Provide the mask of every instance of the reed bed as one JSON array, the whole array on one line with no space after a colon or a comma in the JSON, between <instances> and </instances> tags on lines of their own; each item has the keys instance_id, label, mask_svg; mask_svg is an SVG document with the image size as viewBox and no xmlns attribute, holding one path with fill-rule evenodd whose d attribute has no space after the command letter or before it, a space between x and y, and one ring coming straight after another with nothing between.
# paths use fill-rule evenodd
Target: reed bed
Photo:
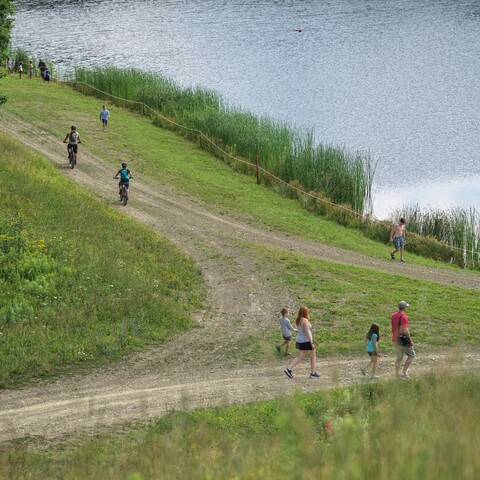
<instances>
[{"instance_id":1,"label":"reed bed","mask_svg":"<svg viewBox=\"0 0 480 480\"><path fill-rule=\"evenodd\" d=\"M408 230L426 237L432 237L450 246L460 250L465 267L476 268L480 266L480 213L473 207L467 209L459 207L453 207L445 210L433 208L421 210L418 205L410 205L395 210L392 214L393 218L397 219L403 217L406 219Z\"/></svg>"},{"instance_id":2,"label":"reed bed","mask_svg":"<svg viewBox=\"0 0 480 480\"><path fill-rule=\"evenodd\" d=\"M306 191L315 191L336 203L350 206L357 214L371 213L371 190L375 168L368 154L352 153L343 148L316 144L313 133L302 132L283 122L275 121L265 116L258 117L249 112L230 105L217 92L197 87L182 88L171 80L161 76L132 69L124 70L112 67L92 69L76 68L75 81L87 83L111 95L139 103L126 103L119 100L113 100L131 108L145 110L144 104L179 124L202 132L232 154L239 155L254 164L258 156L259 166L288 183L296 180ZM81 88L86 93L102 96L98 91ZM160 120L162 126L173 127Z\"/></svg>"}]
</instances>

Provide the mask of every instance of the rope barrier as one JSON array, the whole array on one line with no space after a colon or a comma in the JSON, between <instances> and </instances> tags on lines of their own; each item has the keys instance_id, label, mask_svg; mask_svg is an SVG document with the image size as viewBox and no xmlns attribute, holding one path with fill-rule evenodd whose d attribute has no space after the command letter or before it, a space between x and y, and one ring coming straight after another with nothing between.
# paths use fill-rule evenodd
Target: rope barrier
<instances>
[{"instance_id":1,"label":"rope barrier","mask_svg":"<svg viewBox=\"0 0 480 480\"><path fill-rule=\"evenodd\" d=\"M277 182L295 191L335 208L343 210L358 217L372 221L373 219L345 206L336 204L318 196L294 186L260 166L258 167L247 160L237 157L227 152L214 142L205 134L200 130L182 125L163 115L143 102L125 99L101 90L85 82L70 81L69 83L82 84L98 92L115 99L132 103L143 106L150 111L156 116L176 127L191 132L195 133L204 139L220 152L230 158L238 162L243 164L252 169L257 168L266 176L268 176Z\"/></svg>"},{"instance_id":2,"label":"rope barrier","mask_svg":"<svg viewBox=\"0 0 480 480\"><path fill-rule=\"evenodd\" d=\"M122 98L101 90L94 86L84 82L72 81L70 80L65 83L72 83L76 85L84 85L98 92L111 98L130 103L140 105L152 112L152 114L178 128L195 133L204 139L224 155L252 169L257 169L262 172L264 176L267 176L273 179L278 183L283 185L287 188L334 208L343 210L361 219L379 223L379 221L369 216L355 211L343 205L339 205L294 186L260 166L256 165L249 161L235 156L227 152L214 142L205 134L200 130L182 125L163 115L143 102L132 100ZM449 248L463 253L464 261L468 249L444 244ZM472 256L475 254L472 251ZM480 257L480 253L477 255Z\"/></svg>"}]
</instances>

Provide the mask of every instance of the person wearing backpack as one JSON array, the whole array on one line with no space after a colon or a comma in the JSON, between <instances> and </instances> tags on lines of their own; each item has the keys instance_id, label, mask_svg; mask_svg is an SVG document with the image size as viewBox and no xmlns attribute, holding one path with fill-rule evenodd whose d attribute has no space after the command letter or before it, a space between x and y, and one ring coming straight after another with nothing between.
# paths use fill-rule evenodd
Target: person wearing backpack
<instances>
[{"instance_id":1,"label":"person wearing backpack","mask_svg":"<svg viewBox=\"0 0 480 480\"><path fill-rule=\"evenodd\" d=\"M122 162L122 167L113 178L116 179L120 176L119 186L119 190L122 184L124 184L128 191L129 186L129 180L134 178L133 177L129 169L127 169L127 164L126 162ZM118 192L121 193L121 191Z\"/></svg>"},{"instance_id":2,"label":"person wearing backpack","mask_svg":"<svg viewBox=\"0 0 480 480\"><path fill-rule=\"evenodd\" d=\"M76 126L72 126L70 132L68 132L63 142L64 143L68 143L67 148L67 158L69 158L70 150L72 148L76 156L78 153L78 144L81 143L80 137L77 131L76 130Z\"/></svg>"}]
</instances>

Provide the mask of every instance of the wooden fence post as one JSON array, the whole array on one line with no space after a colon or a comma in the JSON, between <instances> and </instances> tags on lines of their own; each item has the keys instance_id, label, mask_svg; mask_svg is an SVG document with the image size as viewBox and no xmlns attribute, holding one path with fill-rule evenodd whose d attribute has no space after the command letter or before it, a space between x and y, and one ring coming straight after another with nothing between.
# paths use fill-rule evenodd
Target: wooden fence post
<instances>
[{"instance_id":1,"label":"wooden fence post","mask_svg":"<svg viewBox=\"0 0 480 480\"><path fill-rule=\"evenodd\" d=\"M259 168L258 151L258 145L255 145L256 149L256 180L258 185L260 183L259 178Z\"/></svg>"}]
</instances>

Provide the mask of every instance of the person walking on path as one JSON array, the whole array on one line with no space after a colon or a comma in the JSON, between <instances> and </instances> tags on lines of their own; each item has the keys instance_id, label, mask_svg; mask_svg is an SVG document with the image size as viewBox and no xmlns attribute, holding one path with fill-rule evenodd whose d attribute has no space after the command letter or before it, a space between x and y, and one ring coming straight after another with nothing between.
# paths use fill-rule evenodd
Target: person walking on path
<instances>
[{"instance_id":1,"label":"person walking on path","mask_svg":"<svg viewBox=\"0 0 480 480\"><path fill-rule=\"evenodd\" d=\"M372 323L370 329L366 335L367 352L370 358L369 363L365 367L361 367L361 372L364 377L370 367L371 369L371 379L377 379L380 377L376 373L378 356L380 356L378 345L380 338L379 325L376 323Z\"/></svg>"},{"instance_id":2,"label":"person walking on path","mask_svg":"<svg viewBox=\"0 0 480 480\"><path fill-rule=\"evenodd\" d=\"M392 342L394 343L396 356L395 368L396 376L402 378L406 379L410 378L408 370L416 355L414 350L412 341L409 330L409 320L406 314L406 309L410 306L406 301L400 301L398 305L399 310L392 314L391 320L392 332ZM405 354L407 358L400 374L400 367Z\"/></svg>"},{"instance_id":3,"label":"person walking on path","mask_svg":"<svg viewBox=\"0 0 480 480\"><path fill-rule=\"evenodd\" d=\"M33 62L34 61L30 60L29 65L29 78L32 79L33 77L34 71L34 67Z\"/></svg>"},{"instance_id":4,"label":"person walking on path","mask_svg":"<svg viewBox=\"0 0 480 480\"><path fill-rule=\"evenodd\" d=\"M307 307L302 306L299 310L296 321L296 325L298 330L296 341L297 356L292 361L288 367L284 371L288 378L293 378L293 374L292 371L295 366L302 362L307 351L310 351L310 379L317 379L321 377L316 371L316 355L315 346L312 335L309 311Z\"/></svg>"},{"instance_id":5,"label":"person walking on path","mask_svg":"<svg viewBox=\"0 0 480 480\"><path fill-rule=\"evenodd\" d=\"M281 311L281 317L279 321L283 338L282 344L276 346L278 353L281 353L281 348L284 344L286 347L285 356L291 355L289 348L291 343L292 337L292 332L297 332L298 330L292 326L290 321L287 317L288 311L285 307Z\"/></svg>"},{"instance_id":6,"label":"person walking on path","mask_svg":"<svg viewBox=\"0 0 480 480\"><path fill-rule=\"evenodd\" d=\"M406 239L405 234L406 236L405 223L406 223L404 218L400 218L399 224L394 225L391 231L390 236L390 240L394 243L395 250L389 254L392 260L395 260L395 254L400 251L400 262L404 262L403 255L404 251L404 247L406 244Z\"/></svg>"},{"instance_id":7,"label":"person walking on path","mask_svg":"<svg viewBox=\"0 0 480 480\"><path fill-rule=\"evenodd\" d=\"M105 131L107 126L110 115L110 112L107 110L105 105L103 105L103 108L100 113L100 118L102 122L103 126L103 131Z\"/></svg>"}]
</instances>

